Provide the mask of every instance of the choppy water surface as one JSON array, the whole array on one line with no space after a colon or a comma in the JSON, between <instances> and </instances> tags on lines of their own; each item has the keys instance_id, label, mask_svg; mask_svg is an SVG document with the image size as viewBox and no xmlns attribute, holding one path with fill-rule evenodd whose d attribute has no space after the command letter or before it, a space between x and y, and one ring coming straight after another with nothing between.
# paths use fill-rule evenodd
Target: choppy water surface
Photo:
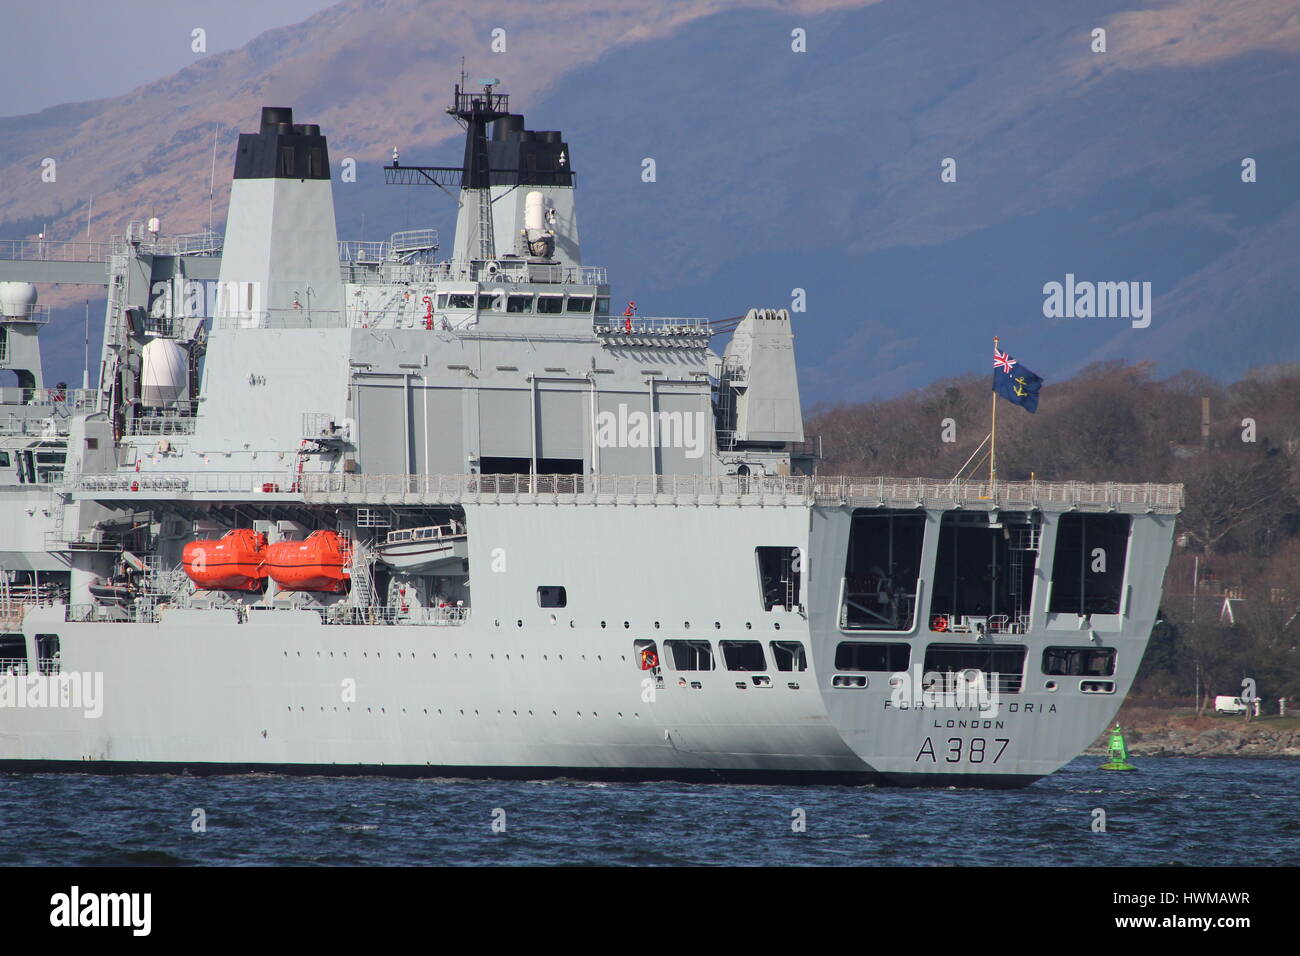
<instances>
[{"instance_id":1,"label":"choppy water surface","mask_svg":"<svg viewBox=\"0 0 1300 956\"><path fill-rule=\"evenodd\" d=\"M592 864L615 865L1290 865L1300 833L1300 761L1145 757L1138 773L1099 773L1097 757L1081 757L1053 776L1020 791L920 790L866 787L733 786L666 783L508 782L360 778L13 775L0 775L0 826L10 838L0 843L2 865L501 865ZM1106 833L1092 832L1095 807L1106 813ZM194 809L205 811L206 833L193 832ZM801 809L807 832L791 830Z\"/></svg>"}]
</instances>

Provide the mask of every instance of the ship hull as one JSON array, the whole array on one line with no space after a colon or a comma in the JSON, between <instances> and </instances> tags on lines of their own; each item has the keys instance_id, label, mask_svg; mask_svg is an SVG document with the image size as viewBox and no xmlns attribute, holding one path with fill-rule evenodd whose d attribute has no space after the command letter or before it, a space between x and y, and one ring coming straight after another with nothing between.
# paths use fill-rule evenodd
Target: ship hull
<instances>
[{"instance_id":1,"label":"ship hull","mask_svg":"<svg viewBox=\"0 0 1300 956\"><path fill-rule=\"evenodd\" d=\"M24 624L29 634L58 633L63 675L101 675L100 715L59 707L0 706L0 765L11 769L220 773L246 771L437 776L881 783L930 786L1023 786L1060 768L1103 732L1132 683L1158 603L1160 551L1167 557L1172 518L1136 522L1130 557L1135 595L1101 640L1122 647L1109 694L1081 694L1079 679L1045 681L1037 669L1043 646L1088 639L1057 621L991 640L1028 646L1023 686L989 706L900 697L888 673L872 673L865 687L837 687L836 647L846 639L908 640L918 658L929 641L975 640L916 629L905 635L867 636L840 628L838 598L851 508L666 507L467 505L475 608L468 620L442 625L333 625L315 611L163 608L154 622L76 622L59 607L31 609ZM656 674L639 668L636 641L674 639L800 641L809 651L805 670L779 671L771 658L762 674L728 669L677 671L668 659ZM775 543L803 548L809 562L805 609L762 608L752 557L755 545ZM671 564L619 554L620 541L652 541L651 553L663 556L689 527L694 544ZM536 606L537 585L566 585L570 605L557 611ZM566 534L607 544L557 554L548 545ZM501 550L509 555L503 571L492 570Z\"/></svg>"}]
</instances>

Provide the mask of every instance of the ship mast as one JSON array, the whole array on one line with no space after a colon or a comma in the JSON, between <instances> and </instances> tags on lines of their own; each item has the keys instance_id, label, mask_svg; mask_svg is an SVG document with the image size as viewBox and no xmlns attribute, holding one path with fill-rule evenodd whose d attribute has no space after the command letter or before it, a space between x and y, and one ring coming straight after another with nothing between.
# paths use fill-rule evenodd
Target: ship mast
<instances>
[{"instance_id":1,"label":"ship mast","mask_svg":"<svg viewBox=\"0 0 1300 956\"><path fill-rule=\"evenodd\" d=\"M478 213L477 233L480 259L484 261L495 259L496 255L492 220L491 171L489 164L487 130L489 124L508 114L508 95L493 92L499 81L495 79L484 80L482 92L464 92L463 81L455 85L453 103L446 112L459 119L467 128L466 147L463 169L462 192L467 194L464 200L477 201Z\"/></svg>"}]
</instances>

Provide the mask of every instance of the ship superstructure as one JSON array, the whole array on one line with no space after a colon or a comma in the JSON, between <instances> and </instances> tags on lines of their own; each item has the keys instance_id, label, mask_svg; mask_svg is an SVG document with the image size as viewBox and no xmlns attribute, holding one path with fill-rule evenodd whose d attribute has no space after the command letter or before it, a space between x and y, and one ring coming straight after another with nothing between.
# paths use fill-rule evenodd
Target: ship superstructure
<instances>
[{"instance_id":1,"label":"ship superstructure","mask_svg":"<svg viewBox=\"0 0 1300 956\"><path fill-rule=\"evenodd\" d=\"M444 260L434 230L403 231L380 243L337 241L326 136L284 108L264 108L258 131L239 136L225 236L167 237L150 221L105 246L11 243L1 267L0 365L17 373L1 407L0 764L27 769L166 769L864 780L1018 786L1058 769L1104 730L1132 682L1156 616L1180 486L830 477L814 474L816 442L804 435L788 312L750 308L720 355L710 345L724 323L645 316L614 304L606 271L581 261L572 151L559 132L530 130L493 83L478 91L456 89L450 110L467 128L462 167L388 165L388 181L460 190L455 245ZM28 281L105 281L109 295L98 388L45 387L36 343L43 315Z\"/></svg>"}]
</instances>

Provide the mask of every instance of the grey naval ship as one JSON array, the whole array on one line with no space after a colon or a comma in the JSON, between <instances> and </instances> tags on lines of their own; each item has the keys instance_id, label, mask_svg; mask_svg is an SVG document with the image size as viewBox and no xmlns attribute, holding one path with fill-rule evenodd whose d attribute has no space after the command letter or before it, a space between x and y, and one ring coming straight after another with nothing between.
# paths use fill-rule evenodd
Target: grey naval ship
<instances>
[{"instance_id":1,"label":"grey naval ship","mask_svg":"<svg viewBox=\"0 0 1300 956\"><path fill-rule=\"evenodd\" d=\"M456 90L449 111L467 131L461 167L405 166L396 150L383 175L393 185L433 185L459 198L452 255L442 259L435 230L404 230L379 243L338 241L326 136L285 108L263 108L258 131L239 135L224 235L166 235L157 219L141 219L108 243L8 240L0 251L0 367L14 374L0 396L0 769L28 771L373 773L442 776L868 782L936 786L1023 786L1062 767L1105 730L1133 681L1156 617L1181 485L830 476L817 473L818 443L804 433L789 312L757 307L732 320L648 316L612 300L606 272L581 258L572 151L560 132L529 130L494 83ZM43 381L38 337L50 318L34 288L37 282L102 283L108 296L97 388Z\"/></svg>"}]
</instances>

